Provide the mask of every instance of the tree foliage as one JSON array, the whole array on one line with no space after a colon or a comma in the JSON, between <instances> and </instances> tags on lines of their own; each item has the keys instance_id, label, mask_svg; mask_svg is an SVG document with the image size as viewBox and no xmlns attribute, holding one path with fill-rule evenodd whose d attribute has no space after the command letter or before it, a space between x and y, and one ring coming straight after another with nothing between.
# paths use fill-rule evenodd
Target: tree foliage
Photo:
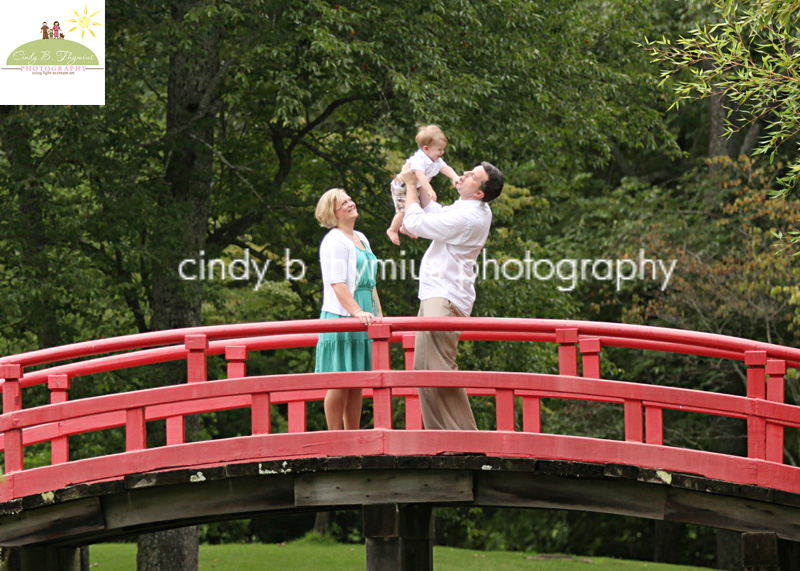
<instances>
[{"instance_id":1,"label":"tree foliage","mask_svg":"<svg viewBox=\"0 0 800 571\"><path fill-rule=\"evenodd\" d=\"M800 128L800 76L796 63L800 39L797 33L797 24L800 17L800 2L793 0L761 0L743 3L737 0L716 0L715 7L716 23L696 28L674 41L666 36L646 43L654 60L668 66L662 73L663 81L675 79L674 86L677 98L675 106L694 98L705 98L721 93L728 99L728 136L760 120L766 124L766 134L759 141L754 153L768 155L774 160L783 144L795 147L788 153L793 157L787 171L779 180L784 193L794 186L800 176L800 161L797 157L795 136Z\"/></svg>"},{"instance_id":2,"label":"tree foliage","mask_svg":"<svg viewBox=\"0 0 800 571\"><path fill-rule=\"evenodd\" d=\"M410 0L406 1L242 0L142 4L124 0L108 5L108 19L126 24L108 28L107 103L102 107L8 107L0 109L0 291L5 307L0 346L6 354L57 344L174 326L317 317L321 299L317 248L324 231L312 217L315 201L328 187L343 186L360 206L359 228L367 234L379 258L418 263L427 245L424 240L404 240L399 250L382 237L393 213L387 183L413 150L417 125L438 122L449 137L446 160L459 171L487 159L506 172L505 194L493 203L494 225L485 254L494 261L629 256L643 246L654 255L679 257L679 272L665 292L652 280L617 291L609 282L585 282L568 291L556 280L482 275L474 315L631 320L791 341L798 294L793 263L771 264L766 237L795 223L794 203L759 200L773 173L756 162L735 165L724 186L694 167L708 115L688 101L665 116L668 99L647 53L636 45L644 35L668 37L705 15L698 0L543 0ZM484 548L498 547L640 554L657 533L636 531L630 521L577 514L475 509L441 511L448 542ZM461 368L554 372L558 368L553 348L517 343L462 343L459 356ZM789 31L794 10L764 0L756 8L774 11L774 19L748 21L740 28L753 60L752 77L787 99L791 90L759 77L758 65L791 74L779 49L793 50L793 42L770 44L753 30ZM615 409L549 400L542 413L545 430L618 438L622 427ZM264 278L184 280L177 269L182 260L231 262L246 257L266 270ZM73 384L71 399L151 385L159 376L149 370L97 376ZM254 374L310 371L314 352L303 348L252 354L247 369ZM410 273L378 283L388 315L416 314L416 285ZM232 411L199 418L193 438L227 437L248 433L247 414ZM205 527L205 540L275 537L266 520ZM74 438L76 459L123 446L120 433ZM643 373L613 353L604 356L604 375L638 381ZM735 109L775 120L791 103L758 108L755 99L743 95ZM641 360L652 367L650 381L671 383L700 377L681 377L672 364ZM351 514L333 518L341 540L359 539L358 522ZM491 398L474 402L480 425L490 428L495 418ZM729 79L734 90L736 68L697 74L715 86ZM454 191L434 178L442 203L454 199ZM163 441L163 428L150 426L147 440L155 445ZM687 432L699 447L711 447L700 429ZM320 410L309 410L309 426L324 427ZM735 378L726 370L702 378L706 382ZM35 450L30 465L48 462L46 450ZM275 431L285 429L285 416L274 414ZM222 365L210 360L212 377ZM724 39L722 24L711 36ZM747 15L733 11L731 23ZM26 402L44 402L43 393Z\"/></svg>"}]
</instances>

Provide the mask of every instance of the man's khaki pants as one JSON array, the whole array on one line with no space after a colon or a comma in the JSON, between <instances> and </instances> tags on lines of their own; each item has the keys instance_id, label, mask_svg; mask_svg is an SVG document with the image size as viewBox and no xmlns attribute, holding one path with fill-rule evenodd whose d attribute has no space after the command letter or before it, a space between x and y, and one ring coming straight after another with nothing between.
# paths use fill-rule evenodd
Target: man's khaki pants
<instances>
[{"instance_id":1,"label":"man's khaki pants","mask_svg":"<svg viewBox=\"0 0 800 571\"><path fill-rule=\"evenodd\" d=\"M478 430L466 392L465 388L447 388L425 387L419 389L420 401L425 429L464 430ZM457 348L460 332L454 331L417 331L415 339L415 349L414 370L457 370L456 360ZM463 317L464 315L446 298L436 297L421 301L419 313L419 317Z\"/></svg>"}]
</instances>

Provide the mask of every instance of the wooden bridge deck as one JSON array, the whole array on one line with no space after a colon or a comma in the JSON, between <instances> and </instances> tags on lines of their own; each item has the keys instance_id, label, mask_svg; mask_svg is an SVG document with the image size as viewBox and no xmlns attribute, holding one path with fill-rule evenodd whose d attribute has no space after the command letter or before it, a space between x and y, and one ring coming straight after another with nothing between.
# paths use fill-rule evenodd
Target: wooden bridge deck
<instances>
[{"instance_id":1,"label":"wooden bridge deck","mask_svg":"<svg viewBox=\"0 0 800 571\"><path fill-rule=\"evenodd\" d=\"M0 504L0 544L9 546L38 544L74 546L118 539L160 529L288 511L318 511L395 504L459 505L582 510L634 516L648 519L685 522L746 532L772 530L781 538L800 541L800 495L752 486L736 485L699 476L624 465L449 454L433 456L393 456L389 455L300 458L132 474L120 480L68 486L45 494L31 495Z\"/></svg>"}]
</instances>

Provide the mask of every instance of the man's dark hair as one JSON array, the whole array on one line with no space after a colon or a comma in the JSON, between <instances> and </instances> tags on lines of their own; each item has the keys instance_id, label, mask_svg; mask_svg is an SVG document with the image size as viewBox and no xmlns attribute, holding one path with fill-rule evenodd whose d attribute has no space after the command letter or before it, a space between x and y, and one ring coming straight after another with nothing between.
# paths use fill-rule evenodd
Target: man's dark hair
<instances>
[{"instance_id":1,"label":"man's dark hair","mask_svg":"<svg viewBox=\"0 0 800 571\"><path fill-rule=\"evenodd\" d=\"M483 182L480 189L485 194L481 201L488 203L495 199L501 194L504 184L504 175L498 168L491 164L485 161L481 163L488 176L488 180Z\"/></svg>"}]
</instances>

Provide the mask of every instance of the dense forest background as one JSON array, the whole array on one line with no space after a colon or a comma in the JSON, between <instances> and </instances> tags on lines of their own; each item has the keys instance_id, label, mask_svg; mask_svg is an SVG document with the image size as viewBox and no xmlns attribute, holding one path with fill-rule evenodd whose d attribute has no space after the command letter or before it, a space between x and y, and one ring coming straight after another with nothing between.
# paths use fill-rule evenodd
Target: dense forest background
<instances>
[{"instance_id":1,"label":"dense forest background","mask_svg":"<svg viewBox=\"0 0 800 571\"><path fill-rule=\"evenodd\" d=\"M791 237L800 217L800 205L791 190L797 155L795 100L798 2L677 0L341 0L179 0L119 1L106 3L106 106L0 107L0 352L4 355L96 338L185 326L318 317L321 300L317 246L324 233L312 216L316 200L328 187L343 186L359 205L359 225L381 259L419 260L427 244L406 239L394 247L384 234L393 213L387 182L416 148L414 137L419 124L438 123L450 138L445 158L459 173L486 159L507 173L506 190L493 204L495 221L485 253L494 260L602 260L649 258L675 264L669 283L649 275L620 283L596 275L574 280L567 263L549 279L486 276L480 282L474 315L601 320L680 327L794 345L800 320L797 258ZM737 534L591 513L476 509L438 509L437 542L473 548L557 551L737 568ZM360 541L359 514L338 511L325 517L264 518L222 523L140 537L140 571L160 569L174 552L189 553L202 541L283 541L317 526L345 541ZM732 364L667 355L606 352L603 373L619 379L744 394L744 371ZM555 354L543 347L460 345L460 368L556 372ZM622 435L621 416L606 407L552 402L543 411L543 430L612 437ZM692 418L665 434L665 442L746 455L744 427L737 422ZM72 386L71 399L174 381L175 370L109 374ZM246 257L267 273L188 280L179 275L181 261L237 260ZM313 351L289 350L253 355L248 369L257 374L313 371ZM410 274L378 283L385 314L393 316L416 314L416 285ZM228 413L190 419L189 438L225 437L247 432L247 418ZM72 440L72 458L124 445L120 433ZM788 431L786 459L795 465L800 459L798 436ZM474 401L478 423L491 423L491 403ZM800 404L800 382L787 376L787 401ZM49 450L32 447L26 465L48 462ZM443 204L456 197L451 187L433 179ZM695 30L712 30L681 46L676 39ZM324 427L321 411L310 411L309 426ZM739 38L744 52L726 51L725 41ZM163 429L152 426L149 442L163 441ZM775 72L772 83L756 74L767 67ZM32 393L26 403L45 402L45 394Z\"/></svg>"}]
</instances>

